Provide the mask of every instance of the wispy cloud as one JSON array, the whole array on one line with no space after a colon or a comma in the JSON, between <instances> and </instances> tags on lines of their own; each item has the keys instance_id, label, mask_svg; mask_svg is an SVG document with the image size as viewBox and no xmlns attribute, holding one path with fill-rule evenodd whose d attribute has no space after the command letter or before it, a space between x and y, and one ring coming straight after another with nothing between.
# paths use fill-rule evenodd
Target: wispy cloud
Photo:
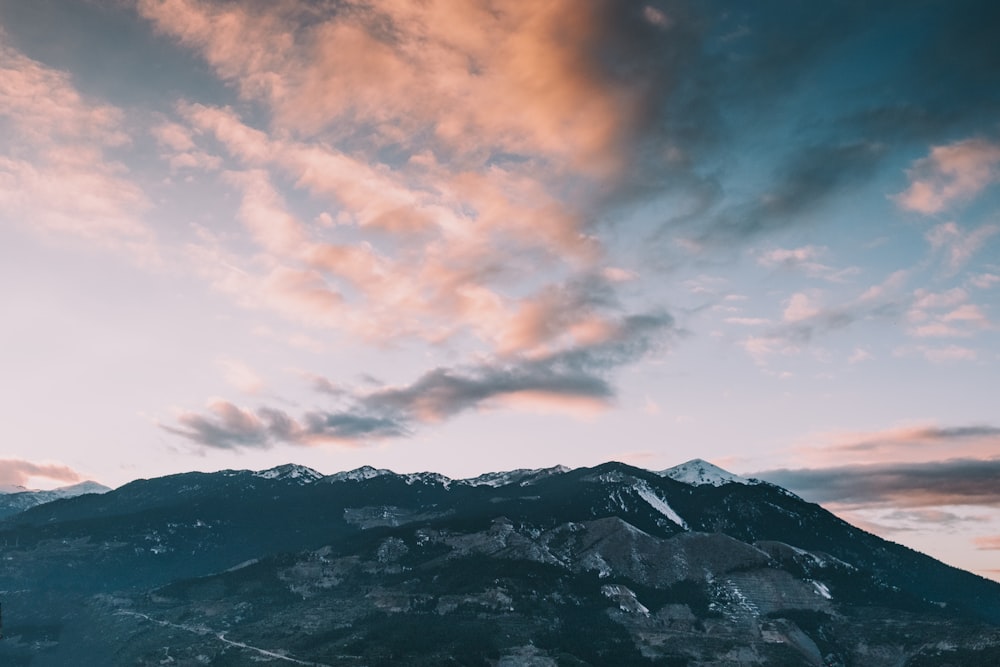
<instances>
[{"instance_id":1,"label":"wispy cloud","mask_svg":"<svg viewBox=\"0 0 1000 667\"><path fill-rule=\"evenodd\" d=\"M39 463L17 459L0 459L0 485L23 486L29 486L32 479L42 479L57 482L71 483L80 481L81 477L79 473L65 465L53 463Z\"/></svg>"},{"instance_id":2,"label":"wispy cloud","mask_svg":"<svg viewBox=\"0 0 1000 667\"><path fill-rule=\"evenodd\" d=\"M823 503L835 503L840 507L886 505L901 507L924 507L944 505L977 505L1000 507L1000 459L951 459L924 463L901 462L884 464L840 466L827 468L790 470L784 469L759 472L755 476L788 488L810 500Z\"/></svg>"},{"instance_id":3,"label":"wispy cloud","mask_svg":"<svg viewBox=\"0 0 1000 667\"><path fill-rule=\"evenodd\" d=\"M338 399L342 406L328 411L311 411L297 419L276 408L264 407L252 411L218 399L209 404L207 414L184 412L177 417L177 425L161 425L164 429L201 445L216 448L267 447L279 442L295 444L353 443L408 436L417 425L443 421L468 410L504 407L529 398L533 406L543 405L559 410L578 411L581 407L600 408L612 403L616 392L608 377L618 367L639 360L670 341L676 334L672 318L664 314L629 316L618 322L612 335L596 342L540 356L512 358L500 357L471 366L431 369L408 385L379 387L373 390L340 391L327 380L313 381L313 389Z\"/></svg>"},{"instance_id":4,"label":"wispy cloud","mask_svg":"<svg viewBox=\"0 0 1000 667\"><path fill-rule=\"evenodd\" d=\"M795 248L774 248L757 254L757 263L763 267L800 271L811 277L823 279L832 282L844 282L850 277L860 273L860 267L848 267L840 269L830 266L819 261L821 257L828 253L828 248L821 246L808 245Z\"/></svg>"},{"instance_id":5,"label":"wispy cloud","mask_svg":"<svg viewBox=\"0 0 1000 667\"><path fill-rule=\"evenodd\" d=\"M992 224L987 224L965 233L955 222L948 222L936 226L927 232L926 237L932 248L941 252L944 256L947 269L952 273L956 272L968 263L970 259L986 245L990 239L1000 233L1000 225Z\"/></svg>"},{"instance_id":6,"label":"wispy cloud","mask_svg":"<svg viewBox=\"0 0 1000 667\"><path fill-rule=\"evenodd\" d=\"M994 535L990 536L982 536L974 538L973 542L976 548L982 550L1000 550L1000 535Z\"/></svg>"},{"instance_id":7,"label":"wispy cloud","mask_svg":"<svg viewBox=\"0 0 1000 667\"><path fill-rule=\"evenodd\" d=\"M260 376L245 362L237 359L223 358L215 362L223 374L224 379L231 385L242 392L250 394L259 393L264 387L264 383Z\"/></svg>"},{"instance_id":8,"label":"wispy cloud","mask_svg":"<svg viewBox=\"0 0 1000 667\"><path fill-rule=\"evenodd\" d=\"M0 208L10 224L27 225L44 232L75 235L96 244L123 249L147 262L155 258L150 229L142 222L141 215L150 204L142 190L130 179L126 167L110 157L110 151L127 144L130 139L124 128L124 112L112 105L87 99L76 89L69 74L30 59L7 44L7 36L0 29Z\"/></svg>"},{"instance_id":9,"label":"wispy cloud","mask_svg":"<svg viewBox=\"0 0 1000 667\"><path fill-rule=\"evenodd\" d=\"M820 433L811 436L795 449L797 459L811 465L828 465L849 461L853 464L884 464L895 461L928 462L957 457L984 459L992 458L1000 448L1000 427L987 424L977 424L951 427L932 424L917 424L869 432L855 432L851 431Z\"/></svg>"}]
</instances>

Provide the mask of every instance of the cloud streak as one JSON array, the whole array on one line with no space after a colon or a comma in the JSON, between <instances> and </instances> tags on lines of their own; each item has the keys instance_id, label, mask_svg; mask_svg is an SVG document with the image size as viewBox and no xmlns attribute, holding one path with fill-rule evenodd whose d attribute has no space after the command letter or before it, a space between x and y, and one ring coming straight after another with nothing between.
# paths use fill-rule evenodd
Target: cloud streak
<instances>
[{"instance_id":1,"label":"cloud streak","mask_svg":"<svg viewBox=\"0 0 1000 667\"><path fill-rule=\"evenodd\" d=\"M890 505L898 507L925 507L943 505L974 505L1000 507L1000 459L953 459L924 463L900 463L838 466L818 469L781 469L758 472L755 476L785 487L810 500L821 503L835 503L840 507L868 507L878 505Z\"/></svg>"},{"instance_id":2,"label":"cloud streak","mask_svg":"<svg viewBox=\"0 0 1000 667\"><path fill-rule=\"evenodd\" d=\"M203 446L215 448L264 448L280 442L303 445L334 443L351 444L409 436L418 425L444 421L466 411L510 406L521 398L559 410L578 410L581 406L596 409L612 404L616 393L608 377L616 368L636 361L656 351L677 335L672 317L663 313L623 317L609 337L590 345L574 347L538 357L497 358L479 364L457 368L436 368L426 372L408 385L380 387L372 391L331 393L332 383L312 381L315 390L342 400L342 409L309 411L297 420L281 410L265 406L253 412L222 400L213 401L205 414L188 412L178 415L175 425L160 425L165 430Z\"/></svg>"},{"instance_id":3,"label":"cloud streak","mask_svg":"<svg viewBox=\"0 0 1000 667\"><path fill-rule=\"evenodd\" d=\"M23 486L28 485L32 479L40 478L52 481L71 483L80 481L81 477L76 471L62 464L48 463L39 463L17 459L0 459L0 485Z\"/></svg>"}]
</instances>

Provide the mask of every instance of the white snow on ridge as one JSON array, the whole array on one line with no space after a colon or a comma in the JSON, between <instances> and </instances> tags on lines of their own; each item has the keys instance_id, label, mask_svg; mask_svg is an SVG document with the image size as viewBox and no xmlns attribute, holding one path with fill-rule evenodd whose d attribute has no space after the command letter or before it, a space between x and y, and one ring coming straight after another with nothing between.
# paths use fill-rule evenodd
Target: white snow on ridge
<instances>
[{"instance_id":1,"label":"white snow on ridge","mask_svg":"<svg viewBox=\"0 0 1000 667\"><path fill-rule=\"evenodd\" d=\"M254 476L266 479L299 480L300 484L306 484L317 481L325 476L321 473L308 467L295 464L285 464L273 468L252 473Z\"/></svg>"},{"instance_id":2,"label":"white snow on ridge","mask_svg":"<svg viewBox=\"0 0 1000 667\"><path fill-rule=\"evenodd\" d=\"M655 509L677 525L688 531L689 527L685 520L676 513L664 499L660 498L645 482L641 481L634 486L638 494Z\"/></svg>"},{"instance_id":3,"label":"white snow on ridge","mask_svg":"<svg viewBox=\"0 0 1000 667\"><path fill-rule=\"evenodd\" d=\"M759 480L743 478L701 459L693 459L684 463L656 473L662 476L667 477L680 482L696 486L709 485L718 487L730 483L737 483L746 485L759 484Z\"/></svg>"},{"instance_id":4,"label":"white snow on ridge","mask_svg":"<svg viewBox=\"0 0 1000 667\"><path fill-rule=\"evenodd\" d=\"M428 472L422 472L418 473L410 473L403 476L405 482L409 485L416 483L431 484L441 484L445 489L449 488L453 480L445 476L438 473Z\"/></svg>"},{"instance_id":5,"label":"white snow on ridge","mask_svg":"<svg viewBox=\"0 0 1000 667\"><path fill-rule=\"evenodd\" d=\"M68 498L86 494L102 494L112 490L110 488L96 482L87 480L76 484L55 489L50 492L56 497L61 498Z\"/></svg>"},{"instance_id":6,"label":"white snow on ridge","mask_svg":"<svg viewBox=\"0 0 1000 667\"><path fill-rule=\"evenodd\" d=\"M395 475L393 471L386 469L377 469L371 466L366 465L356 469L335 473L326 477L326 480L331 482L342 481L359 481L366 480L385 475Z\"/></svg>"},{"instance_id":7,"label":"white snow on ridge","mask_svg":"<svg viewBox=\"0 0 1000 667\"><path fill-rule=\"evenodd\" d=\"M530 485L539 478L568 472L572 469L562 465L557 465L549 468L531 469L518 469L509 471L485 473L476 477L458 480L459 483L470 486L488 486L496 488L516 483L522 486Z\"/></svg>"}]
</instances>

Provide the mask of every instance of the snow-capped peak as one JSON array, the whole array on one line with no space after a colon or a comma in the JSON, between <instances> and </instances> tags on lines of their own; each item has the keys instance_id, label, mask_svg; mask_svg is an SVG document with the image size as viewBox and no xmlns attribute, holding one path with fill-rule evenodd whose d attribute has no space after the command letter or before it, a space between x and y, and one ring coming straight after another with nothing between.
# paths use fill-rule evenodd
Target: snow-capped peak
<instances>
[{"instance_id":1,"label":"snow-capped peak","mask_svg":"<svg viewBox=\"0 0 1000 667\"><path fill-rule=\"evenodd\" d=\"M286 464L262 471L255 472L254 476L266 479L295 480L302 484L308 484L323 478L324 475L308 467L295 464Z\"/></svg>"},{"instance_id":2,"label":"snow-capped peak","mask_svg":"<svg viewBox=\"0 0 1000 667\"><path fill-rule=\"evenodd\" d=\"M408 486L416 483L431 484L439 484L446 488L449 488L453 480L441 474L432 472L420 472L416 473L409 473L402 476Z\"/></svg>"},{"instance_id":3,"label":"snow-capped peak","mask_svg":"<svg viewBox=\"0 0 1000 667\"><path fill-rule=\"evenodd\" d=\"M368 465L366 465L353 470L339 472L328 476L326 479L331 482L348 481L359 481L366 480L386 475L396 475L393 471L386 469L377 469Z\"/></svg>"},{"instance_id":4,"label":"snow-capped peak","mask_svg":"<svg viewBox=\"0 0 1000 667\"><path fill-rule=\"evenodd\" d=\"M48 490L28 489L19 485L0 485L0 494L19 494L26 493L35 494L47 502L51 500L62 498L69 498L86 494L99 494L106 493L112 489L96 482L88 480L71 485Z\"/></svg>"},{"instance_id":5,"label":"snow-capped peak","mask_svg":"<svg viewBox=\"0 0 1000 667\"><path fill-rule=\"evenodd\" d=\"M730 483L737 483L746 485L759 483L758 480L744 478L729 472L704 460L697 458L657 473L662 476L670 478L680 482L696 486L709 485L718 487Z\"/></svg>"},{"instance_id":6,"label":"snow-capped peak","mask_svg":"<svg viewBox=\"0 0 1000 667\"><path fill-rule=\"evenodd\" d=\"M108 487L93 481L88 480L76 484L55 489L50 492L61 498L65 498L74 497L87 494L102 494L112 490Z\"/></svg>"}]
</instances>

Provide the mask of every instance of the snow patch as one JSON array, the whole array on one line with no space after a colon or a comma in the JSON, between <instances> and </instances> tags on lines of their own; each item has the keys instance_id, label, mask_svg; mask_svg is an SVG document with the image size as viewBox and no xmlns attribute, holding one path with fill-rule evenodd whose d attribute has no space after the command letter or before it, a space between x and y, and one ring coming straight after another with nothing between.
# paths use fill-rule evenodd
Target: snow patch
<instances>
[{"instance_id":1,"label":"snow patch","mask_svg":"<svg viewBox=\"0 0 1000 667\"><path fill-rule=\"evenodd\" d=\"M445 489L449 489L453 480L441 474L430 472L422 472L420 473L411 473L402 476L407 485L412 485L416 483L429 484L441 484Z\"/></svg>"},{"instance_id":2,"label":"snow patch","mask_svg":"<svg viewBox=\"0 0 1000 667\"><path fill-rule=\"evenodd\" d=\"M701 459L694 459L668 469L657 472L660 476L668 477L680 482L696 486L709 485L717 487L731 483L735 483L747 485L760 484L759 480L743 478Z\"/></svg>"},{"instance_id":3,"label":"snow patch","mask_svg":"<svg viewBox=\"0 0 1000 667\"><path fill-rule=\"evenodd\" d=\"M470 486L488 486L496 488L517 483L521 486L527 486L533 484L540 479L549 476L568 472L572 469L562 465L558 465L550 468L530 469L518 469L510 471L485 473L476 477L458 480L458 483Z\"/></svg>"},{"instance_id":4,"label":"snow patch","mask_svg":"<svg viewBox=\"0 0 1000 667\"><path fill-rule=\"evenodd\" d=\"M377 469L371 466L366 465L350 471L337 472L325 478L330 482L349 481L361 481L387 475L396 475L393 471L386 469Z\"/></svg>"},{"instance_id":5,"label":"snow patch","mask_svg":"<svg viewBox=\"0 0 1000 667\"><path fill-rule=\"evenodd\" d=\"M308 467L294 464L285 464L269 469L253 473L254 476L265 479L292 480L296 481L300 484L308 484L322 479L324 475Z\"/></svg>"},{"instance_id":6,"label":"snow patch","mask_svg":"<svg viewBox=\"0 0 1000 667\"><path fill-rule=\"evenodd\" d=\"M628 613L638 613L648 617L650 613L648 608L641 604L632 590L625 586L618 584L602 585L601 591L605 596L617 602L621 611Z\"/></svg>"},{"instance_id":7,"label":"snow patch","mask_svg":"<svg viewBox=\"0 0 1000 667\"><path fill-rule=\"evenodd\" d=\"M662 514L668 519L677 525L687 530L689 529L687 522L675 512L665 500L659 497L647 483L641 481L634 485L634 487L640 497L656 510Z\"/></svg>"},{"instance_id":8,"label":"snow patch","mask_svg":"<svg viewBox=\"0 0 1000 667\"><path fill-rule=\"evenodd\" d=\"M832 596L830 592L828 587L823 583L818 581L811 581L816 590L818 594L827 599L832 599Z\"/></svg>"}]
</instances>

